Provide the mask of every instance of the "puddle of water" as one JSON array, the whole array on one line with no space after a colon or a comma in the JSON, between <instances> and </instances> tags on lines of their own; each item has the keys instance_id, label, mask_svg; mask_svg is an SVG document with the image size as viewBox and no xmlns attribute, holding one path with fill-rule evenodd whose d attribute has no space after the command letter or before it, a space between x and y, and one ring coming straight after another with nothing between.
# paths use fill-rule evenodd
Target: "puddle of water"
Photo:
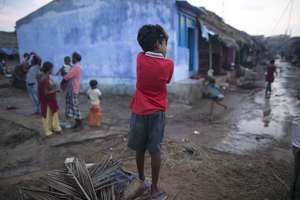
<instances>
[{"instance_id":1,"label":"puddle of water","mask_svg":"<svg viewBox=\"0 0 300 200\"><path fill-rule=\"evenodd\" d=\"M250 137L246 135L241 135L237 136L236 134L230 134L226 139L222 141L223 142L219 144L214 148L220 151L236 154L242 154L240 155L246 154L251 150L260 149L264 147L272 141L270 138L266 138L256 139L256 136Z\"/></svg>"},{"instance_id":2,"label":"puddle of water","mask_svg":"<svg viewBox=\"0 0 300 200\"><path fill-rule=\"evenodd\" d=\"M282 137L286 133L283 133L282 127L280 124L272 122L271 120L267 127L266 128L266 124L264 121L256 119L255 119L251 121L249 121L243 120L239 122L238 129L238 133L234 133L234 134L243 135L260 135L273 137L276 139L278 139Z\"/></svg>"},{"instance_id":3,"label":"puddle of water","mask_svg":"<svg viewBox=\"0 0 300 200\"><path fill-rule=\"evenodd\" d=\"M293 97L300 91L300 70L298 69L292 71L286 70L286 63L279 63L282 72L273 85L273 93L271 99L266 99L264 96L264 91L257 94L254 99L254 103L258 105L259 109L255 108L239 117L239 120L236 124L236 130L234 130L218 144L215 148L222 151L238 154L246 154L252 151L266 147L275 140L281 140L287 134L286 127L289 117L297 115L295 108L297 103Z\"/></svg>"}]
</instances>

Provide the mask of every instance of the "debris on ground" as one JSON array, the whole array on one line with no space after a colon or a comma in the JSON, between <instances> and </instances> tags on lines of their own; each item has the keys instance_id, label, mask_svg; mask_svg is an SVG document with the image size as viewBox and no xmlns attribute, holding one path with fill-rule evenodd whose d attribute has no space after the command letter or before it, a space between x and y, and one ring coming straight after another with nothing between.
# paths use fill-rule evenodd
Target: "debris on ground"
<instances>
[{"instance_id":1,"label":"debris on ground","mask_svg":"<svg viewBox=\"0 0 300 200\"><path fill-rule=\"evenodd\" d=\"M37 200L71 199L78 200L84 199L95 200L99 199L106 200L118 200L122 198L127 186L137 177L131 173L126 171L121 168L121 162L108 159L96 164L87 164L83 161L77 158L67 158L65 161L65 168L60 170L55 170L48 172L46 176L42 177L40 180L42 186L39 188L24 187L20 188L20 193L23 200L30 198Z\"/></svg>"},{"instance_id":2,"label":"debris on ground","mask_svg":"<svg viewBox=\"0 0 300 200\"><path fill-rule=\"evenodd\" d=\"M256 87L255 82L257 77L257 73L250 69L241 67L241 75L237 82L238 87L245 89L255 89Z\"/></svg>"},{"instance_id":3,"label":"debris on ground","mask_svg":"<svg viewBox=\"0 0 300 200\"><path fill-rule=\"evenodd\" d=\"M13 110L17 109L17 107L9 105L7 105L6 108L6 110Z\"/></svg>"},{"instance_id":4,"label":"debris on ground","mask_svg":"<svg viewBox=\"0 0 300 200\"><path fill-rule=\"evenodd\" d=\"M190 155L192 156L193 155L197 152L196 148L192 145L190 144L188 144L184 146L184 152L185 152Z\"/></svg>"}]
</instances>

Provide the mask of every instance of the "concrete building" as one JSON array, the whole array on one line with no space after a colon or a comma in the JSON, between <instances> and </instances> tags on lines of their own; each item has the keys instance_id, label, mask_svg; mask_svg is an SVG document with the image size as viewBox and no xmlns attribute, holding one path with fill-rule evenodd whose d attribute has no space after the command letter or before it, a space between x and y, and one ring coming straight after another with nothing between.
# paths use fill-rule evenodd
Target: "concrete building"
<instances>
[{"instance_id":1,"label":"concrete building","mask_svg":"<svg viewBox=\"0 0 300 200\"><path fill-rule=\"evenodd\" d=\"M159 24L165 28L169 35L168 50L168 57L172 58L175 63L174 76L172 82L175 83L187 79L198 72L199 63L198 42L200 27L196 20L200 10L184 1L168 0L55 0L25 17L17 21L16 29L20 55L26 52L34 51L45 60L52 61L55 65L55 71L62 65L64 56L69 55L75 51L79 52L83 57L82 64L82 84L86 86L90 79L97 79L102 89L108 89L113 93L131 93L134 89L136 74L136 55L141 49L138 44L136 39L139 28L145 24Z\"/></svg>"}]
</instances>

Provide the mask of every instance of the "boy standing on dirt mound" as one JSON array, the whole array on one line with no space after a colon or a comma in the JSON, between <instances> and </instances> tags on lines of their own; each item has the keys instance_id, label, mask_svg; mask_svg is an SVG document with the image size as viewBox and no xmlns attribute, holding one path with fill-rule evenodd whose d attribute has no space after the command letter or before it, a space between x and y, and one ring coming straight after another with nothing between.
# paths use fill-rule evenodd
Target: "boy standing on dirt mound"
<instances>
[{"instance_id":1,"label":"boy standing on dirt mound","mask_svg":"<svg viewBox=\"0 0 300 200\"><path fill-rule=\"evenodd\" d=\"M165 58L167 49L168 36L164 29L159 25L144 25L138 32L137 40L143 51L137 55L137 74L136 91L130 106L132 112L130 124L130 128L128 140L128 146L132 149L136 151L136 161L138 173L141 185L137 193L142 194L147 188L147 184L145 183L144 166L144 160L146 149L150 153L151 159L152 176L151 193L151 199L164 199L166 194L158 190L158 182L161 163L161 144L164 135L165 119L165 112L167 105L167 85L170 81L172 77L174 66L173 61Z\"/></svg>"}]
</instances>

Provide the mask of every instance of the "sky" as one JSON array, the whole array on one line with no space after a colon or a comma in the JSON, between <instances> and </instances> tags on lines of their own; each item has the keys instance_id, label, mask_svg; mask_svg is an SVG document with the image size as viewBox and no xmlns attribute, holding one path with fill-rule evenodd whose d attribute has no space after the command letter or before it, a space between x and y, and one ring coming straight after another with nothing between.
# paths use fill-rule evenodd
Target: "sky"
<instances>
[{"instance_id":1,"label":"sky","mask_svg":"<svg viewBox=\"0 0 300 200\"><path fill-rule=\"evenodd\" d=\"M46 4L52 0L0 0L0 31L14 31L15 29L15 24L17 20L27 15Z\"/></svg>"},{"instance_id":2,"label":"sky","mask_svg":"<svg viewBox=\"0 0 300 200\"><path fill-rule=\"evenodd\" d=\"M286 32L288 25L290 9L292 7L292 13L290 23L290 27L287 32L294 36L300 36L300 0L188 0L191 4L198 6L203 6L209 10L214 12L223 18L225 22L231 25L240 30L246 31L248 33L252 35L275 35L287 33ZM293 2L293 8L289 3L290 1Z\"/></svg>"},{"instance_id":3,"label":"sky","mask_svg":"<svg viewBox=\"0 0 300 200\"><path fill-rule=\"evenodd\" d=\"M293 8L290 23L290 27L287 32L294 36L300 36L300 12L296 12L300 10L300 0L187 0L192 4L196 6L203 6L223 17L224 21L229 24L252 35L274 35L287 33L286 32L288 24L290 6L289 1L293 1ZM51 1L52 0L0 0L0 30L7 31L14 31L15 27L15 22L19 19L29 14L40 7Z\"/></svg>"}]
</instances>

